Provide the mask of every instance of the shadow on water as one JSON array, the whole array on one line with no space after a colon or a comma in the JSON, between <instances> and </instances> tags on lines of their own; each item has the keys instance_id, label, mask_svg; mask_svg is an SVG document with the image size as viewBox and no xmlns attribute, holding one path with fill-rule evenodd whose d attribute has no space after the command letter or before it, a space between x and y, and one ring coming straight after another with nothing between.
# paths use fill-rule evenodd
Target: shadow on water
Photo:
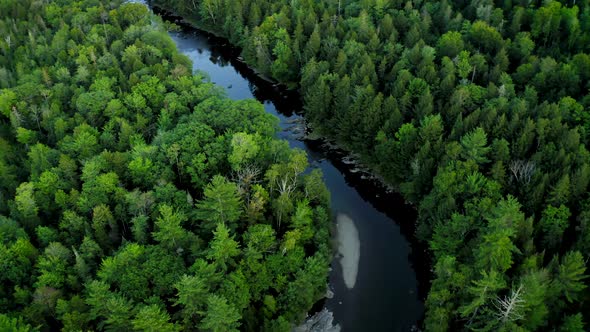
<instances>
[{"instance_id":1,"label":"shadow on water","mask_svg":"<svg viewBox=\"0 0 590 332\"><path fill-rule=\"evenodd\" d=\"M330 287L334 292L334 296L317 304L313 309L320 310L322 305L334 313L334 321L341 326L343 331L409 331L420 325L424 310L423 302L429 286L430 275L429 260L424 248L414 240L414 226L417 212L404 201L400 195L388 190L368 174L357 169L345 161L347 156L344 151L327 147L324 141L306 141L292 128L303 128L301 115L302 105L298 93L259 76L241 60L239 49L233 47L224 39L194 28L166 12L153 8L154 12L165 19L181 26L181 31L169 33L179 50L193 60L194 68L207 73L210 81L226 89L228 97L235 99L255 98L263 103L266 111L279 117L282 130L278 136L287 140L291 146L303 149L308 153L311 164L323 171L326 184L331 193L334 216L343 214L352 220L360 242L360 256L354 287L349 289L344 282L339 256L334 258L330 275Z\"/></svg>"}]
</instances>

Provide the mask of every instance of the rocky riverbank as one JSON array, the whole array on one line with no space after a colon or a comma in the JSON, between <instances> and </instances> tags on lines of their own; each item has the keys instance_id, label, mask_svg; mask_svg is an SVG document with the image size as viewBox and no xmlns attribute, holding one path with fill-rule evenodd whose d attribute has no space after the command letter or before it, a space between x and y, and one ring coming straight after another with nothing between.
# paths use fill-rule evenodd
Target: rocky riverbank
<instances>
[{"instance_id":1,"label":"rocky riverbank","mask_svg":"<svg viewBox=\"0 0 590 332\"><path fill-rule=\"evenodd\" d=\"M333 319L334 321L333 313L325 308L321 310L321 311L310 317L301 325L293 329L293 332L341 332L341 327L337 324L333 326Z\"/></svg>"}]
</instances>

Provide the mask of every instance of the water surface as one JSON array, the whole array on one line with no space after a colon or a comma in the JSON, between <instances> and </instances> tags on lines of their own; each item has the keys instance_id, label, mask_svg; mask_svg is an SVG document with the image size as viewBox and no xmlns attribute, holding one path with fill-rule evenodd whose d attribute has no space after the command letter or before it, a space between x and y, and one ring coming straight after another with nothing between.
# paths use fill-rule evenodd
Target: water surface
<instances>
[{"instance_id":1,"label":"water surface","mask_svg":"<svg viewBox=\"0 0 590 332\"><path fill-rule=\"evenodd\" d=\"M343 331L410 331L423 316L423 304L418 291L419 284L413 261L417 260L402 228L392 217L402 223L411 224L415 216L397 195L388 193L370 181L365 181L360 173L351 172L350 167L341 161L342 155L327 149L320 144L300 140L298 135L293 134L293 127L297 125L301 104L297 95L283 90L270 83L259 78L238 59L238 53L223 40L184 25L182 31L169 33L179 50L192 60L195 70L206 72L211 81L224 88L231 99L255 98L262 103L267 111L279 117L282 130L278 136L288 140L291 146L303 149L308 153L312 165L321 169L327 186L331 193L331 204L334 216L342 216L345 224L335 228L351 232L337 237L351 242L338 244L352 255L352 261L359 263L353 274L349 273L345 282L341 261L351 262L338 256L333 260L329 286L335 293L334 297L325 301L324 306L334 313L335 322L341 326Z\"/></svg>"}]
</instances>

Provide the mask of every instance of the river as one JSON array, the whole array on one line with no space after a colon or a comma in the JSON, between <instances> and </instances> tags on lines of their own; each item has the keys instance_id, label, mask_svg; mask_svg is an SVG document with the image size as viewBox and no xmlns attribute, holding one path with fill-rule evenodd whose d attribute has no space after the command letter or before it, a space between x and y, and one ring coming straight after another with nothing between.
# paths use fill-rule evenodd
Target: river
<instances>
[{"instance_id":1,"label":"river","mask_svg":"<svg viewBox=\"0 0 590 332\"><path fill-rule=\"evenodd\" d=\"M281 129L279 136L288 141L291 146L305 150L313 167L319 167L323 172L325 182L331 194L331 205L338 233L335 238L340 241L329 278L329 285L335 296L324 301L323 306L334 314L334 322L340 325L343 331L412 331L423 317L423 295L427 286L426 264L422 252L413 252L409 239L412 235L412 224L415 219L415 213L397 194L389 192L370 179L362 172L355 171L351 165L345 162L345 155L317 141L305 141L300 134L302 118L299 114L301 105L299 96L260 78L239 60L239 53L224 40L183 24L181 31L169 33L180 51L191 59L195 70L205 72L211 81L226 90L227 96L233 99L255 98L264 105L265 110L279 118Z\"/></svg>"}]
</instances>

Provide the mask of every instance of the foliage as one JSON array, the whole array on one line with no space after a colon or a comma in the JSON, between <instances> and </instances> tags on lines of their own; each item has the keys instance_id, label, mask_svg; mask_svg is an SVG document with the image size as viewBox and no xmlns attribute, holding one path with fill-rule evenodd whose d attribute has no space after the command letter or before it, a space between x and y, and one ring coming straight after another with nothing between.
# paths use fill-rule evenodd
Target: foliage
<instances>
[{"instance_id":1,"label":"foliage","mask_svg":"<svg viewBox=\"0 0 590 332\"><path fill-rule=\"evenodd\" d=\"M266 113L258 101L231 101L218 88L192 72L192 63L178 51L164 29L164 24L142 4L113 1L24 1L0 0L0 229L0 330L14 331L169 331L192 330L233 331L246 326L263 326L265 321L277 321L285 328L295 324L324 293L328 271L328 193L318 169L305 176L304 172L309 166L305 154L276 139L277 119ZM275 72L287 78L296 76L288 35L283 31L283 43L276 46ZM202 13L217 22L221 0L205 2ZM283 259L282 248L291 231L304 235L290 245L288 259ZM284 298L270 311L262 305L264 298ZM276 189L285 178L289 192L287 203ZM306 290L304 301L290 295L298 290ZM315 262L313 269L301 269L306 262ZM290 202L296 209L277 208ZM287 227L280 227L280 221L291 221Z\"/></svg>"},{"instance_id":2,"label":"foliage","mask_svg":"<svg viewBox=\"0 0 590 332\"><path fill-rule=\"evenodd\" d=\"M331 138L358 155L418 208L417 235L432 251L435 274L426 303L426 330L560 330L582 330L590 312L585 266L590 256L589 182L590 104L590 7L587 1L360 1L156 0L156 4L187 17L201 27L226 37L242 49L242 57L259 72L298 89L304 101L303 109L314 130ZM265 174L272 183L271 196L277 187L282 196L271 202L281 231L293 223L306 224L304 209L289 197L289 174L278 166ZM290 231L286 247L307 235L303 228L300 233ZM255 152L254 145L244 138L243 157ZM310 202L317 202L319 192L308 186ZM516 312L505 309L516 303L521 305ZM294 213L295 219L283 217Z\"/></svg>"}]
</instances>

